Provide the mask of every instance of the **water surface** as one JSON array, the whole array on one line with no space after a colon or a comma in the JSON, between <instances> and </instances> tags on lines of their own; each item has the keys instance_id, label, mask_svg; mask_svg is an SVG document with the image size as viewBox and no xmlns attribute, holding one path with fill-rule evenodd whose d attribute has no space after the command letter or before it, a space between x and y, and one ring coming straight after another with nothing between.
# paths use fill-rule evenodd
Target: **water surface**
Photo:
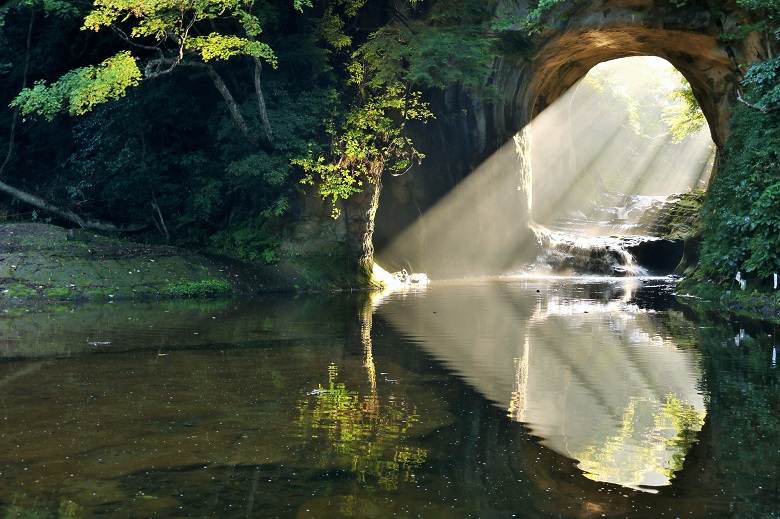
<instances>
[{"instance_id":1,"label":"water surface","mask_svg":"<svg viewBox=\"0 0 780 519\"><path fill-rule=\"evenodd\" d=\"M773 327L762 323L728 322L692 314L674 300L670 283L659 279L508 278L432 284L427 289L379 296L335 294L193 304L169 303L85 305L0 317L0 504L6 517L441 517L771 517L779 510L780 400Z\"/></svg>"}]
</instances>

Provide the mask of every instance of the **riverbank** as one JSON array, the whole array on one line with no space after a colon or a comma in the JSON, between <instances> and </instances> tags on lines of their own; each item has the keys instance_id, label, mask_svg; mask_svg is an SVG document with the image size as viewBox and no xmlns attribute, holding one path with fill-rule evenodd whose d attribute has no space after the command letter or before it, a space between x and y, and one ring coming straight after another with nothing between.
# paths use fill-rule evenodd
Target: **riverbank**
<instances>
[{"instance_id":1,"label":"riverbank","mask_svg":"<svg viewBox=\"0 0 780 519\"><path fill-rule=\"evenodd\" d=\"M780 323L780 292L769 287L764 287L741 289L740 284L735 281L730 284L723 284L719 285L709 281L699 279L694 275L681 281L677 286L678 297L688 306L699 312L715 312L734 315Z\"/></svg>"},{"instance_id":2,"label":"riverbank","mask_svg":"<svg viewBox=\"0 0 780 519\"><path fill-rule=\"evenodd\" d=\"M41 223L14 223L0 225L0 306L63 300L114 300L229 296L273 292L337 289L343 287L347 274L331 262L328 269L323 268L328 259L284 259L273 265L265 265L200 254L175 247L139 243L124 239L119 239L80 229L68 229Z\"/></svg>"},{"instance_id":3,"label":"riverbank","mask_svg":"<svg viewBox=\"0 0 780 519\"><path fill-rule=\"evenodd\" d=\"M245 296L267 293L341 290L350 285L351 276L346 265L339 265L330 258L283 258L273 265L246 262L224 257L209 256L170 246L153 245L118 239L79 229L70 230L48 224L30 223L0 224L0 307L48 304L65 301L102 301L199 298ZM737 284L727 288L692 278L683 279L678 288L681 300L698 311L730 313L780 322L780 295L776 291L740 290Z\"/></svg>"}]
</instances>

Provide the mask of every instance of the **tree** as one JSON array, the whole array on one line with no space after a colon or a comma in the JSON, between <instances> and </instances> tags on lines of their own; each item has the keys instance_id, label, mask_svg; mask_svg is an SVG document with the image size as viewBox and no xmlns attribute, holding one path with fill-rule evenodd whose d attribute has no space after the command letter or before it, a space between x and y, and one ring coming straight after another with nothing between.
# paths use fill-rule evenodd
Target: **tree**
<instances>
[{"instance_id":1,"label":"tree","mask_svg":"<svg viewBox=\"0 0 780 519\"><path fill-rule=\"evenodd\" d=\"M742 36L754 31L760 31L765 36L767 53L764 60L751 65L745 74L739 98L741 102L730 119L730 136L722 158L722 168L712 185L706 201L699 275L719 281L732 280L738 272L749 277L757 277L769 286L773 275L780 272L780 216L780 129L780 58L773 53L780 41L780 6L773 0L738 0L738 4L748 9L758 22L744 26Z\"/></svg>"},{"instance_id":2,"label":"tree","mask_svg":"<svg viewBox=\"0 0 780 519\"><path fill-rule=\"evenodd\" d=\"M424 123L434 116L423 96L423 89L444 89L458 86L484 95L495 54L487 31L493 0L474 2L463 0L424 2L417 0L368 3L363 0L333 0L327 3L318 25L318 32L331 49L333 68L346 72L340 109L328 120L328 135L331 144L295 161L307 173L302 182L318 185L318 193L332 201L334 218L340 213L337 203L367 189L357 215L348 215L348 255L357 257L358 277L370 282L373 269L373 249L372 238L383 174L403 175L425 156L415 147L409 128L411 123ZM365 37L358 31L348 29L347 20L352 20L351 27L360 26L363 18L380 27Z\"/></svg>"},{"instance_id":3,"label":"tree","mask_svg":"<svg viewBox=\"0 0 780 519\"><path fill-rule=\"evenodd\" d=\"M297 161L306 171L305 183L317 183L319 193L334 203L334 216L340 214L335 203L360 191L364 182L378 183L385 170L397 176L408 171L414 162L424 158L411 139L407 127L413 121L424 122L434 117L423 97L423 89L444 89L458 85L482 97L495 94L487 85L495 53L487 24L492 15L493 0L470 2L464 0L431 2L428 6L418 0L388 2L385 6L386 21L363 41L355 41L355 35L346 30L346 20L359 17L366 4L365 0L336 0L329 2L318 25L318 33L333 49L335 62L340 60L347 73L344 117L333 116L329 125L332 146L323 153L310 155Z\"/></svg>"},{"instance_id":4,"label":"tree","mask_svg":"<svg viewBox=\"0 0 780 519\"><path fill-rule=\"evenodd\" d=\"M0 26L4 26L12 11L26 12L26 31L23 65L20 75L21 88L25 90L29 77L33 52L32 43L35 22L42 13L48 17L67 19L77 15L78 11L73 3L63 0L20 0L4 6L0 11ZM62 218L83 227L112 231L121 230L137 230L145 224L121 227L108 222L82 216L67 207L62 207L44 198L14 186L4 181L0 181L0 191L36 208L50 212ZM0 179L6 172L7 166L11 163L16 146L17 132L20 115L24 115L24 110L20 110L18 106L12 105L12 110L6 155L0 167ZM9 64L9 68L13 68L13 64Z\"/></svg>"},{"instance_id":5,"label":"tree","mask_svg":"<svg viewBox=\"0 0 780 519\"><path fill-rule=\"evenodd\" d=\"M231 197L213 187L237 188L222 180L226 164L234 173L230 178L257 179L258 172L248 170L253 164L263 168L263 177L272 188L257 211L275 216L290 206L280 185L290 169L290 154L304 154L306 130L295 140L275 146L271 122L273 109L268 106L261 76L263 64L277 65L277 57L268 44L258 40L269 32L283 45L285 34L276 27L286 21L287 11L299 13L309 2L298 0L277 7L265 1L185 2L96 2L88 13L79 13L73 3L62 0L18 0L2 8L2 15L29 10L30 25L43 14L80 16L84 48L90 49L90 64L73 67L66 60L49 66L72 69L55 80L39 69L31 77L41 77L29 88L26 71L18 87L22 90L12 103L13 114L8 149L2 171L6 170L14 151L17 122L26 117L28 133L39 131L32 114L50 123L52 128L63 126L63 138L75 123L65 122L58 114L79 115L78 122L90 119L98 108L117 101L158 77L208 77L221 95L234 126L251 146L235 147L221 166L212 167L202 185L205 192L195 195L189 209L181 209L181 196L169 197L169 204L155 198L154 178L166 185L168 163L193 164L184 149L159 150L149 136L147 122L132 123L133 118L144 119L139 111L125 116L125 133L111 121L124 110L111 109L98 114L104 136L88 135L97 126L89 122L81 125L75 145L84 147L83 151L73 150L72 159L59 159L57 179L71 178L72 183L59 191L79 205L91 198L113 200L120 185L126 190L124 198L138 200L135 193L139 189L155 208L151 215L164 235L169 235L161 207L177 214L200 214L200 219L215 215L210 211L202 212L203 207L222 207ZM0 190L81 226L95 226L98 221L52 202L51 180L43 180L49 192L43 197L3 184ZM281 135L287 139L292 128L319 126L298 107L293 122L283 121ZM313 86L307 82L295 92L285 92L278 101L283 112L309 96L302 91ZM92 167L105 144L103 165L126 163L122 178L105 168L99 176ZM164 112L141 100L158 98L146 87L132 105L145 107L143 113ZM199 104L187 99L186 90L159 101L193 107ZM315 71L321 70L310 44L299 40L299 45ZM234 73L249 71L247 84L254 94L241 101L244 84L235 80ZM172 116L170 136L191 125L183 121L179 112ZM124 219L139 212L123 208L107 217ZM194 219L183 217L171 222L174 228L185 229ZM247 187L248 193L267 194L258 185ZM125 228L102 222L97 226L104 229ZM311 105L311 115L317 118L320 108ZM177 70L190 70L190 74L171 74ZM238 66L227 67L222 64L229 60ZM27 167L24 180L33 178ZM75 178L67 169L80 171ZM218 243L229 243L229 239L221 238ZM147 212L142 220L151 222Z\"/></svg>"},{"instance_id":6,"label":"tree","mask_svg":"<svg viewBox=\"0 0 780 519\"><path fill-rule=\"evenodd\" d=\"M672 138L672 142L678 143L683 141L686 137L695 133L704 127L707 123L706 119L693 93L693 91L686 79L678 72L680 79L683 83L683 86L673 91L671 95L672 99L678 102L673 103L664 110L662 120L668 125L670 134Z\"/></svg>"},{"instance_id":7,"label":"tree","mask_svg":"<svg viewBox=\"0 0 780 519\"><path fill-rule=\"evenodd\" d=\"M105 59L99 65L82 67L67 73L51 85L39 80L33 87L24 89L12 104L27 115L36 113L50 118L64 110L73 115L85 114L97 105L124 96L128 88L138 86L141 81L156 78L170 73L180 67L190 67L204 70L223 98L235 123L247 141L255 147L261 145L250 130L234 96L212 62L248 55L254 62L253 80L258 108L265 132L265 146L272 147L273 137L261 81L263 60L276 67L276 57L268 44L257 40L262 31L262 18L266 4L255 5L254 0L193 0L182 2L167 0L148 2L141 0L95 0L94 7L84 19L83 29L97 31L109 27L129 48ZM310 4L310 0L292 0L297 11Z\"/></svg>"}]
</instances>

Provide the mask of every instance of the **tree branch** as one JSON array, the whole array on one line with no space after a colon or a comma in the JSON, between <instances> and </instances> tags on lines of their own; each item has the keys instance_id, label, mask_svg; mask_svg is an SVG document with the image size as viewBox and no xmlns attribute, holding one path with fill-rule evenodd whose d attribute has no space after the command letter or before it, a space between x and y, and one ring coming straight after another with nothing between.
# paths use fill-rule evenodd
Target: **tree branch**
<instances>
[{"instance_id":1,"label":"tree branch","mask_svg":"<svg viewBox=\"0 0 780 519\"><path fill-rule=\"evenodd\" d=\"M256 56L252 56L254 63L254 77L253 77L260 118L263 126L268 146L272 150L274 147L274 143L272 127L267 114L267 108L262 87L261 77L262 71L262 62L260 58ZM248 40L253 42L256 41L254 35L247 33L246 36Z\"/></svg>"},{"instance_id":2,"label":"tree branch","mask_svg":"<svg viewBox=\"0 0 780 519\"><path fill-rule=\"evenodd\" d=\"M87 229L116 232L133 232L141 230L148 227L148 223L132 225L123 227L117 226L111 223L83 217L69 209L56 206L37 196L18 189L5 183L0 181L0 191L5 193L21 201L39 209L47 211L75 224L82 228Z\"/></svg>"},{"instance_id":3,"label":"tree branch","mask_svg":"<svg viewBox=\"0 0 780 519\"><path fill-rule=\"evenodd\" d=\"M189 66L195 66L204 68L225 101L231 114L232 118L246 140L255 148L259 148L261 146L252 135L245 120L239 110L238 106L229 89L220 76L212 66L206 63L193 63Z\"/></svg>"},{"instance_id":4,"label":"tree branch","mask_svg":"<svg viewBox=\"0 0 780 519\"><path fill-rule=\"evenodd\" d=\"M178 60L171 58L164 58L149 60L144 68L144 77L148 79L152 79L172 72L179 64ZM163 69L162 65L168 65L168 68Z\"/></svg>"},{"instance_id":5,"label":"tree branch","mask_svg":"<svg viewBox=\"0 0 780 519\"><path fill-rule=\"evenodd\" d=\"M137 48L154 52L159 53L161 58L163 57L163 51L158 46L144 45L138 43L132 40L126 33L116 26L117 25L112 24L111 29L124 41L129 45Z\"/></svg>"},{"instance_id":6,"label":"tree branch","mask_svg":"<svg viewBox=\"0 0 780 519\"><path fill-rule=\"evenodd\" d=\"M268 119L267 109L261 83L262 63L259 57L253 57L255 66L254 75L254 85L261 119L268 144L272 149L274 146L274 142L272 129L269 118Z\"/></svg>"},{"instance_id":7,"label":"tree branch","mask_svg":"<svg viewBox=\"0 0 780 519\"><path fill-rule=\"evenodd\" d=\"M780 106L776 106L769 108L759 106L749 102L743 98L741 92L739 88L737 88L737 97L738 101L753 109L760 111L764 115L776 112L780 110Z\"/></svg>"},{"instance_id":8,"label":"tree branch","mask_svg":"<svg viewBox=\"0 0 780 519\"><path fill-rule=\"evenodd\" d=\"M388 8L393 16L397 18L412 34L416 34L416 31L412 29L409 23L407 18L393 5L389 5Z\"/></svg>"}]
</instances>

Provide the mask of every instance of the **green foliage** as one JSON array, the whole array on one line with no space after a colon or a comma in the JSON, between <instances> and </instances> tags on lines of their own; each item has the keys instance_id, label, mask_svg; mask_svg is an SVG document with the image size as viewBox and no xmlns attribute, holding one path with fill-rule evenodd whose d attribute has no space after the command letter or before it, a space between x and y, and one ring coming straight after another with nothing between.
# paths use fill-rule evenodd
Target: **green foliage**
<instances>
[{"instance_id":1,"label":"green foliage","mask_svg":"<svg viewBox=\"0 0 780 519\"><path fill-rule=\"evenodd\" d=\"M223 297L231 294L233 290L232 286L227 281L220 279L207 279L197 282L183 282L170 286L164 291L166 295L177 298L206 298Z\"/></svg>"},{"instance_id":2,"label":"green foliage","mask_svg":"<svg viewBox=\"0 0 780 519\"><path fill-rule=\"evenodd\" d=\"M279 261L276 251L280 243L277 237L268 234L257 222L249 221L238 228L218 232L211 237L212 246L216 250L232 256L253 261L260 261L266 264L273 264Z\"/></svg>"},{"instance_id":3,"label":"green foliage","mask_svg":"<svg viewBox=\"0 0 780 519\"><path fill-rule=\"evenodd\" d=\"M329 45L338 50L344 49L352 45L352 37L345 32L346 23L343 18L336 13L333 5L329 5L325 12L316 25L316 29L318 36L324 40Z\"/></svg>"},{"instance_id":4,"label":"green foliage","mask_svg":"<svg viewBox=\"0 0 780 519\"><path fill-rule=\"evenodd\" d=\"M757 31L763 33L768 40L771 34L776 38L780 38L780 4L774 0L736 0L737 5L748 10L751 13L752 23L747 23L741 24L737 33L726 38L736 40L741 40L749 34Z\"/></svg>"},{"instance_id":5,"label":"green foliage","mask_svg":"<svg viewBox=\"0 0 780 519\"><path fill-rule=\"evenodd\" d=\"M743 78L742 102L731 116L729 141L725 151L721 169L713 184L707 201L699 275L721 281L733 279L738 271L768 283L767 278L780 271L780 137L780 57L772 57L751 66ZM780 32L780 6L773 0L739 0L738 4L754 11L760 21L749 30L764 30L767 38L776 38Z\"/></svg>"},{"instance_id":6,"label":"green foliage","mask_svg":"<svg viewBox=\"0 0 780 519\"><path fill-rule=\"evenodd\" d=\"M534 23L538 22L541 18L544 13L549 10L564 2L566 0L539 0L535 8L529 10L527 17L530 23Z\"/></svg>"},{"instance_id":7,"label":"green foliage","mask_svg":"<svg viewBox=\"0 0 780 519\"><path fill-rule=\"evenodd\" d=\"M80 14L80 6L73 1L67 0L13 0L0 7L0 27L4 26L9 12L13 10L25 9L36 10L40 9L47 15L53 15L57 17L71 17Z\"/></svg>"},{"instance_id":8,"label":"green foliage","mask_svg":"<svg viewBox=\"0 0 780 519\"><path fill-rule=\"evenodd\" d=\"M65 110L71 115L82 115L98 105L124 96L128 88L139 85L142 75L129 51L125 51L103 61L99 66L89 66L80 68L67 73L57 81L47 86L45 80L37 81L34 87L24 89L10 105L19 107L23 115L38 114L50 120Z\"/></svg>"},{"instance_id":9,"label":"green foliage","mask_svg":"<svg viewBox=\"0 0 780 519\"><path fill-rule=\"evenodd\" d=\"M421 93L422 89L442 89L458 87L486 97L496 94L487 84L495 54L495 39L488 35L487 25L492 15L493 0L472 1L458 0L426 3L413 1L390 9L395 17L371 33L363 42L356 40L357 34L347 30L348 20L357 15L365 2L361 0L340 0L329 3L317 26L319 36L336 51L331 56L334 66L340 66L348 74L343 89L342 108L328 118L327 131L332 145L327 149L318 149L313 145L309 152L292 160L306 172L302 183L316 184L318 193L333 202L334 216L340 214L335 204L362 190L365 182L376 182L386 170L395 175L402 174L423 157L409 137L407 127L412 121L424 122L434 117Z\"/></svg>"},{"instance_id":10,"label":"green foliage","mask_svg":"<svg viewBox=\"0 0 780 519\"><path fill-rule=\"evenodd\" d=\"M18 126L19 140L36 143L34 147L16 147L6 171L25 171L17 176L19 184L85 216L120 223L153 222L145 240L162 240L268 263L276 261L278 239L299 204L301 176L334 203L355 194L386 172L401 174L422 157L409 138L409 126L433 117L419 91L423 88L465 87L476 93L487 81L493 56L492 40L485 31L495 0L411 1L380 9L364 0L334 0L318 5L316 21L313 12L302 12L312 1L226 0L177 3L170 0L100 0L85 5L59 0L19 0L1 11L7 24L0 35L3 81L0 87L5 104L13 100L26 120ZM273 129L273 149L252 147L236 130L234 111L244 118L248 136L262 135L267 121ZM41 81L18 94L23 82L25 44L31 14L35 22L28 76ZM261 69L267 120L261 119L254 84L255 62L248 56L276 66ZM218 73L236 101L229 111L206 72ZM84 17L65 24L43 14L75 11L77 6ZM86 51L76 57L60 44L65 40ZM398 66L389 66L389 53L398 53ZM77 120L56 116L60 113L80 114ZM1 125L11 125L6 114L0 113ZM361 30L369 22L379 30Z\"/></svg>"},{"instance_id":11,"label":"green foliage","mask_svg":"<svg viewBox=\"0 0 780 519\"><path fill-rule=\"evenodd\" d=\"M69 203L97 200L101 203L80 205L80 211L93 211L94 216L114 220L143 221L152 217L160 221L151 205L156 199L172 241L182 245L269 263L275 261L278 237L298 195L299 172L290 162L292 157L303 155L322 132L322 120L332 111L333 91L316 87L317 71L324 69L308 41L296 37L295 48L279 37L280 56L289 64L288 51L305 54L305 72L291 65L263 73L269 115L278 143L272 152L249 148L239 135L211 85L183 75L170 76L160 81L146 82L120 102L104 104L77 121L75 127L76 149L66 161L68 168L58 176ZM251 129L259 131L261 123L257 117L251 117L255 102L251 98L242 105ZM237 61L232 70L238 75L247 70Z\"/></svg>"},{"instance_id":12,"label":"green foliage","mask_svg":"<svg viewBox=\"0 0 780 519\"><path fill-rule=\"evenodd\" d=\"M495 20L492 26L494 30L502 31L511 29L520 26L528 35L540 32L545 27L544 18L547 13L567 0L540 0L534 4L530 3L527 13L523 16L514 15L515 8L510 2L508 5L509 14L498 12Z\"/></svg>"},{"instance_id":13,"label":"green foliage","mask_svg":"<svg viewBox=\"0 0 780 519\"><path fill-rule=\"evenodd\" d=\"M700 264L701 271L705 276L722 280L733 278L738 271L765 278L780 270L780 183L780 117L776 114L765 114L745 106L739 106L732 117L729 142L724 153L723 167L712 185L705 208L704 235Z\"/></svg>"},{"instance_id":14,"label":"green foliage","mask_svg":"<svg viewBox=\"0 0 780 519\"><path fill-rule=\"evenodd\" d=\"M694 96L690 86L681 73L664 61L643 58L602 63L590 71L579 88L586 94L592 95L598 102L601 112L617 114L624 118L623 127L631 130L638 136L669 140L673 143L678 143L705 126L707 122ZM670 93L669 84L680 83L680 87ZM636 81L641 76L649 79L643 81Z\"/></svg>"},{"instance_id":15,"label":"green foliage","mask_svg":"<svg viewBox=\"0 0 780 519\"><path fill-rule=\"evenodd\" d=\"M264 59L276 66L276 57L268 44L253 41L233 35L224 35L212 33L203 37L194 37L190 39L187 45L187 49L195 49L199 51L204 61L209 61L214 59L223 60L239 55L247 55Z\"/></svg>"},{"instance_id":16,"label":"green foliage","mask_svg":"<svg viewBox=\"0 0 780 519\"><path fill-rule=\"evenodd\" d=\"M706 119L694 95L689 83L679 74L682 81L684 81L684 86L673 91L672 95L672 99L678 101L665 108L662 117L663 122L669 127L669 132L672 137L672 141L676 143L682 142L686 137L695 133L704 127L707 123Z\"/></svg>"},{"instance_id":17,"label":"green foliage","mask_svg":"<svg viewBox=\"0 0 780 519\"><path fill-rule=\"evenodd\" d=\"M385 168L396 174L401 174L411 166L413 161L424 158L404 132L405 123L410 120L426 121L432 115L425 103L421 101L419 92L407 92L402 85L387 86L383 91L376 91L363 85L365 94L361 103L350 110L337 130L334 122L329 130L333 139L333 144L328 156L311 153L305 157L293 159L293 163L302 167L306 173L302 183L316 184L319 194L333 203L333 217L339 216L337 202L360 191L364 181L377 182ZM353 68L353 83L360 83L363 78L363 69L358 65Z\"/></svg>"},{"instance_id":18,"label":"green foliage","mask_svg":"<svg viewBox=\"0 0 780 519\"><path fill-rule=\"evenodd\" d=\"M139 0L96 0L91 11L85 17L82 29L96 31L102 28L111 28L130 45L132 50L124 50L105 60L98 66L82 67L68 72L50 85L38 80L34 87L24 89L11 105L21 108L23 115L38 114L50 120L58 113L66 112L72 115L80 115L92 110L95 106L123 96L128 88L139 85L144 77L149 78L173 71L177 65L200 61L225 60L237 56L250 56L263 59L276 67L276 57L270 46L254 38L262 32L262 25L258 15L252 12L255 2L234 0L201 0L183 3L170 0L150 2ZM231 18L242 34L222 32L215 22ZM62 11L71 6L66 2L53 2L49 0L45 7L52 10ZM299 9L311 2L306 0L296 0L294 4ZM138 59L143 61L144 75L136 64ZM143 49L143 59L131 53ZM157 41L156 45L148 45L149 38Z\"/></svg>"},{"instance_id":19,"label":"green foliage","mask_svg":"<svg viewBox=\"0 0 780 519\"><path fill-rule=\"evenodd\" d=\"M743 84L749 91L746 97L756 107L761 110L774 110L780 108L780 58L771 59L752 65L748 70L744 77Z\"/></svg>"},{"instance_id":20,"label":"green foliage","mask_svg":"<svg viewBox=\"0 0 780 519\"><path fill-rule=\"evenodd\" d=\"M427 88L444 89L457 84L477 94L493 94L486 84L495 56L493 38L487 36L480 26L458 25L440 27L418 23L413 26L387 26L375 32L365 45L358 50L356 55L365 65L368 84L375 87L399 82Z\"/></svg>"}]
</instances>

